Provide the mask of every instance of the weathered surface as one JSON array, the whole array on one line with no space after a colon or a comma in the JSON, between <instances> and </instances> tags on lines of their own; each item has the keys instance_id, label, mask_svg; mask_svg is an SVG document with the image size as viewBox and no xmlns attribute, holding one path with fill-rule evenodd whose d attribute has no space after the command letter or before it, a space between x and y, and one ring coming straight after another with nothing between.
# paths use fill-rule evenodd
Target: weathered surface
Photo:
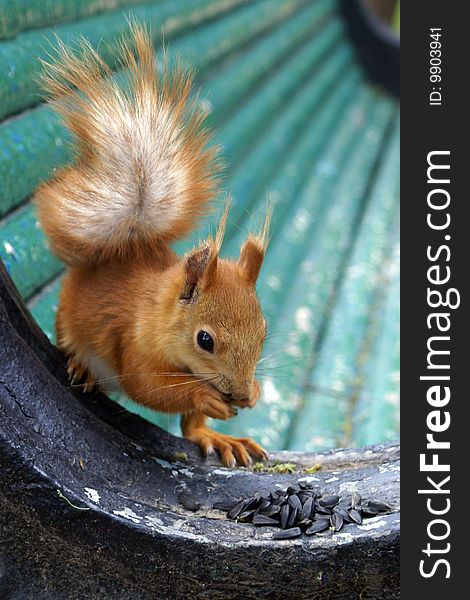
<instances>
[{"instance_id":1,"label":"weathered surface","mask_svg":"<svg viewBox=\"0 0 470 600\"><path fill-rule=\"evenodd\" d=\"M318 454L280 453L272 458L297 463L299 472L291 475L273 475L215 467L201 460L197 451L190 443L173 437L137 417L124 413L102 395L76 396L66 388L65 372L60 357L25 312L3 268L0 283L0 520L0 596L7 598L225 598L357 598L361 592L366 597L393 599L398 597L399 495L399 467L398 448L395 444L360 450L341 450ZM306 477L327 493L359 491L363 496L376 497L390 504L394 512L368 520L361 526L349 525L339 533L275 542L269 529L226 521L223 514L209 508L214 501L286 486ZM183 510L176 496L182 490L188 491L202 503L202 508L193 514ZM303 467L320 462L323 468L313 475L303 474Z\"/></svg>"}]
</instances>

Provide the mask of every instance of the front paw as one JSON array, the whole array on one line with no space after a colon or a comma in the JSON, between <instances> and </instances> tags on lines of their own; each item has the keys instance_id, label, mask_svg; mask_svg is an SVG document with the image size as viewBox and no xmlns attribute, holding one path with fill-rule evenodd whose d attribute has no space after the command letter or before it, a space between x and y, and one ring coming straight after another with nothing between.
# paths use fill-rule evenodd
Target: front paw
<instances>
[{"instance_id":1,"label":"front paw","mask_svg":"<svg viewBox=\"0 0 470 600\"><path fill-rule=\"evenodd\" d=\"M197 444L201 449L202 452L206 457L216 451L219 453L222 463L226 466L232 468L238 464L246 467L252 464L252 456L263 461L268 458L267 452L258 444L249 438L238 438L216 432L209 428L203 427L190 432L186 437Z\"/></svg>"},{"instance_id":2,"label":"front paw","mask_svg":"<svg viewBox=\"0 0 470 600\"><path fill-rule=\"evenodd\" d=\"M236 407L226 401L219 393L210 391L202 395L198 408L208 417L224 420L226 420L235 416L238 414Z\"/></svg>"}]
</instances>

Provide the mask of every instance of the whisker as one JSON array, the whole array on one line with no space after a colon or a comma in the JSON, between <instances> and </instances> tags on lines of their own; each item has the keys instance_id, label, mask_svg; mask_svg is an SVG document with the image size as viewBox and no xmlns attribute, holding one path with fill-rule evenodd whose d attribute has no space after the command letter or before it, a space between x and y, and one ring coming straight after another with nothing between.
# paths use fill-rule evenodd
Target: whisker
<instances>
[{"instance_id":1,"label":"whisker","mask_svg":"<svg viewBox=\"0 0 470 600\"><path fill-rule=\"evenodd\" d=\"M214 376L218 374L214 372L203 372L199 373L193 372L189 373L177 372L146 372L144 373L140 373L126 374L106 377L94 380L95 383L99 385L99 384L122 379L144 375L144 376L181 377L186 377L203 375L207 375ZM85 381L84 383L70 384L67 387L69 388L82 387L88 384Z\"/></svg>"},{"instance_id":2,"label":"whisker","mask_svg":"<svg viewBox=\"0 0 470 600\"><path fill-rule=\"evenodd\" d=\"M204 383L218 378L216 377L211 377L204 379L194 378L194 380L183 382L179 382L174 384L170 384L166 386L160 386L150 390L147 390L143 393L133 397L134 401L146 395L147 394L151 394L160 390L164 390L180 386L198 383ZM202 384L200 387L204 387Z\"/></svg>"}]
</instances>

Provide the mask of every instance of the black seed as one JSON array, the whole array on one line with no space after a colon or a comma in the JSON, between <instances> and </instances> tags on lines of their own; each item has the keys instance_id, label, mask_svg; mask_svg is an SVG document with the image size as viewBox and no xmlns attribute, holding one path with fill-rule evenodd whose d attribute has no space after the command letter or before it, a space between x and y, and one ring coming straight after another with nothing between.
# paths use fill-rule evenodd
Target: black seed
<instances>
[{"instance_id":1,"label":"black seed","mask_svg":"<svg viewBox=\"0 0 470 600\"><path fill-rule=\"evenodd\" d=\"M289 486L286 491L286 495L288 495L297 494L299 490L298 488L293 486Z\"/></svg>"},{"instance_id":2,"label":"black seed","mask_svg":"<svg viewBox=\"0 0 470 600\"><path fill-rule=\"evenodd\" d=\"M306 527L312 524L313 520L309 518L305 518L303 519L298 521L297 524L298 526L302 526Z\"/></svg>"},{"instance_id":3,"label":"black seed","mask_svg":"<svg viewBox=\"0 0 470 600\"><path fill-rule=\"evenodd\" d=\"M375 500L371 500L367 503L367 507L370 508L376 509L380 512L385 512L391 510L390 506L382 502Z\"/></svg>"},{"instance_id":4,"label":"black seed","mask_svg":"<svg viewBox=\"0 0 470 600\"><path fill-rule=\"evenodd\" d=\"M258 505L260 501L260 496L256 497L256 494L255 496L250 498L246 500L246 504L244 508L246 510L251 510L255 509Z\"/></svg>"},{"instance_id":5,"label":"black seed","mask_svg":"<svg viewBox=\"0 0 470 600\"><path fill-rule=\"evenodd\" d=\"M287 524L286 528L290 528L294 526L296 523L298 518L299 512L297 508L295 508L291 507L291 509L287 523Z\"/></svg>"},{"instance_id":6,"label":"black seed","mask_svg":"<svg viewBox=\"0 0 470 600\"><path fill-rule=\"evenodd\" d=\"M309 482L305 481L299 481L298 483L299 487L303 490L312 490L313 488L313 484Z\"/></svg>"},{"instance_id":7,"label":"black seed","mask_svg":"<svg viewBox=\"0 0 470 600\"><path fill-rule=\"evenodd\" d=\"M281 490L277 490L273 493L279 497L279 496L283 496L287 493L286 492Z\"/></svg>"},{"instance_id":8,"label":"black seed","mask_svg":"<svg viewBox=\"0 0 470 600\"><path fill-rule=\"evenodd\" d=\"M234 519L244 510L246 503L247 502L243 499L242 499L227 513L227 517L230 519Z\"/></svg>"},{"instance_id":9,"label":"black seed","mask_svg":"<svg viewBox=\"0 0 470 600\"><path fill-rule=\"evenodd\" d=\"M333 511L333 508L331 508L325 507L320 505L319 507L318 505L314 508L316 509L316 513L324 515L331 515Z\"/></svg>"},{"instance_id":10,"label":"black seed","mask_svg":"<svg viewBox=\"0 0 470 600\"><path fill-rule=\"evenodd\" d=\"M213 508L218 510L227 511L231 510L239 501L240 500L224 500L222 501L218 501L213 504Z\"/></svg>"},{"instance_id":11,"label":"black seed","mask_svg":"<svg viewBox=\"0 0 470 600\"><path fill-rule=\"evenodd\" d=\"M312 508L314 511L314 503L313 498L308 498L310 499L307 499L303 506L300 514L300 518L301 520L305 519L309 519L313 516L312 513Z\"/></svg>"},{"instance_id":12,"label":"black seed","mask_svg":"<svg viewBox=\"0 0 470 600\"><path fill-rule=\"evenodd\" d=\"M288 501L289 505L293 508L297 509L299 511L303 510L302 509L302 504L298 496L294 494L293 494L289 496Z\"/></svg>"},{"instance_id":13,"label":"black seed","mask_svg":"<svg viewBox=\"0 0 470 600\"><path fill-rule=\"evenodd\" d=\"M270 517L276 516L277 519L281 509L282 508L278 505L272 505L263 511L263 515Z\"/></svg>"},{"instance_id":14,"label":"black seed","mask_svg":"<svg viewBox=\"0 0 470 600\"><path fill-rule=\"evenodd\" d=\"M352 494L350 506L354 509L358 507L361 503L362 498L361 497L357 492L355 492Z\"/></svg>"},{"instance_id":15,"label":"black seed","mask_svg":"<svg viewBox=\"0 0 470 600\"><path fill-rule=\"evenodd\" d=\"M342 516L344 521L344 522L349 523L353 522L348 512L348 511L341 507L337 506L335 508L333 512L338 514Z\"/></svg>"},{"instance_id":16,"label":"black seed","mask_svg":"<svg viewBox=\"0 0 470 600\"><path fill-rule=\"evenodd\" d=\"M300 491L298 495L297 495L299 498L302 504L303 504L310 498L314 499L313 498L313 493L311 492Z\"/></svg>"},{"instance_id":17,"label":"black seed","mask_svg":"<svg viewBox=\"0 0 470 600\"><path fill-rule=\"evenodd\" d=\"M377 515L381 512L379 509L369 506L367 506L361 505L361 511L364 516L367 516L372 517Z\"/></svg>"},{"instance_id":18,"label":"black seed","mask_svg":"<svg viewBox=\"0 0 470 600\"><path fill-rule=\"evenodd\" d=\"M278 521L265 515L259 514L255 514L252 521L254 525L263 526L276 526L278 525Z\"/></svg>"},{"instance_id":19,"label":"black seed","mask_svg":"<svg viewBox=\"0 0 470 600\"><path fill-rule=\"evenodd\" d=\"M284 504L280 510L280 524L282 529L286 529L288 520L290 515L291 509L288 504Z\"/></svg>"},{"instance_id":20,"label":"black seed","mask_svg":"<svg viewBox=\"0 0 470 600\"><path fill-rule=\"evenodd\" d=\"M186 492L180 492L178 495L178 499L185 509L192 511L194 511L198 510L201 506L199 502L195 500L195 498Z\"/></svg>"},{"instance_id":21,"label":"black seed","mask_svg":"<svg viewBox=\"0 0 470 600\"><path fill-rule=\"evenodd\" d=\"M337 512L335 512L331 515L330 519L330 523L333 528L337 531L338 531L342 528L344 521L343 517Z\"/></svg>"},{"instance_id":22,"label":"black seed","mask_svg":"<svg viewBox=\"0 0 470 600\"><path fill-rule=\"evenodd\" d=\"M257 509L258 512L262 512L269 508L271 505L271 504L270 500L262 499Z\"/></svg>"},{"instance_id":23,"label":"black seed","mask_svg":"<svg viewBox=\"0 0 470 600\"><path fill-rule=\"evenodd\" d=\"M355 509L350 509L349 511L349 515L354 522L358 524L362 524L362 517L359 511Z\"/></svg>"},{"instance_id":24,"label":"black seed","mask_svg":"<svg viewBox=\"0 0 470 600\"><path fill-rule=\"evenodd\" d=\"M306 536L307 535L312 535L327 530L329 527L329 520L323 519L320 520L316 521L305 531Z\"/></svg>"},{"instance_id":25,"label":"black seed","mask_svg":"<svg viewBox=\"0 0 470 600\"><path fill-rule=\"evenodd\" d=\"M319 502L320 505L327 508L331 508L335 506L339 501L340 499L338 495L328 495L330 496L325 496L320 499Z\"/></svg>"},{"instance_id":26,"label":"black seed","mask_svg":"<svg viewBox=\"0 0 470 600\"><path fill-rule=\"evenodd\" d=\"M282 531L275 532L273 535L273 539L277 539L282 540L294 538L300 536L302 532L301 532L300 528L296 527L288 529L286 529Z\"/></svg>"},{"instance_id":27,"label":"black seed","mask_svg":"<svg viewBox=\"0 0 470 600\"><path fill-rule=\"evenodd\" d=\"M250 510L246 511L245 509L237 518L237 521L242 522L250 522L253 518L255 514L255 510Z\"/></svg>"}]
</instances>

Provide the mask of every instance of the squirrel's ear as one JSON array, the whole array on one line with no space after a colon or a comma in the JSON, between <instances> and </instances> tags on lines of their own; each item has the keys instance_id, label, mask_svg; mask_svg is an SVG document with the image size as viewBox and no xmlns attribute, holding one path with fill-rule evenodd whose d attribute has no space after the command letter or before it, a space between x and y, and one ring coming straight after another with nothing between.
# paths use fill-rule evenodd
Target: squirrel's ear
<instances>
[{"instance_id":1,"label":"squirrel's ear","mask_svg":"<svg viewBox=\"0 0 470 600\"><path fill-rule=\"evenodd\" d=\"M241 248L238 263L244 271L247 280L254 285L258 277L263 260L265 256L268 244L268 237L271 218L271 208L269 207L266 214L265 222L258 235L250 235Z\"/></svg>"},{"instance_id":2,"label":"squirrel's ear","mask_svg":"<svg viewBox=\"0 0 470 600\"><path fill-rule=\"evenodd\" d=\"M255 284L258 277L265 254L265 248L255 236L250 236L241 248L238 263L242 268L246 278L250 283Z\"/></svg>"},{"instance_id":3,"label":"squirrel's ear","mask_svg":"<svg viewBox=\"0 0 470 600\"><path fill-rule=\"evenodd\" d=\"M184 266L184 281L183 288L179 297L180 301L186 304L191 303L196 301L198 294L203 288L205 289L214 281L217 268L218 253L214 243L210 240L200 247L195 249L185 257Z\"/></svg>"}]
</instances>

